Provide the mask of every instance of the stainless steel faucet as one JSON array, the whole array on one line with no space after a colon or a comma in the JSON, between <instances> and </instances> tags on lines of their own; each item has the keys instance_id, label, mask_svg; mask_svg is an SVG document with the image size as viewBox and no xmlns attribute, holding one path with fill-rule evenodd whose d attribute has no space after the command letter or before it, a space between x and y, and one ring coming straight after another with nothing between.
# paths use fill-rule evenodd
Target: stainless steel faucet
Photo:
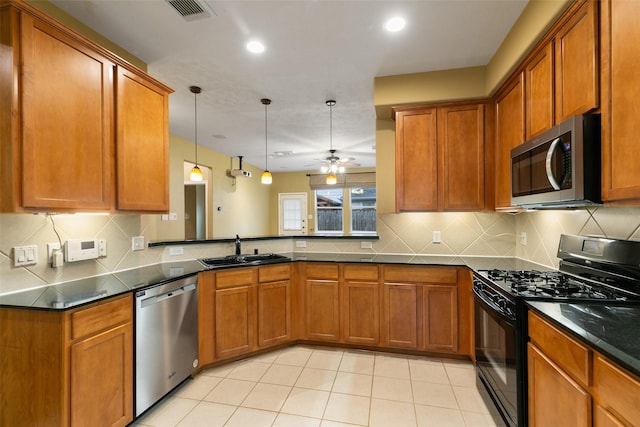
<instances>
[{"instance_id":1,"label":"stainless steel faucet","mask_svg":"<svg viewBox=\"0 0 640 427\"><path fill-rule=\"evenodd\" d=\"M235 245L235 254L237 255L241 255L241 242L238 234L236 234Z\"/></svg>"}]
</instances>

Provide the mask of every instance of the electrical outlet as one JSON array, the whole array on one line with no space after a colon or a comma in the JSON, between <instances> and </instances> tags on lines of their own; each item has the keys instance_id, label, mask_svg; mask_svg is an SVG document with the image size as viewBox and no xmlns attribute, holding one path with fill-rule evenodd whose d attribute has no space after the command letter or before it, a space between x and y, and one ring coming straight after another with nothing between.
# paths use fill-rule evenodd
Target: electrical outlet
<instances>
[{"instance_id":1,"label":"electrical outlet","mask_svg":"<svg viewBox=\"0 0 640 427\"><path fill-rule=\"evenodd\" d=\"M176 221L177 219L177 213L173 212L169 213L169 220L172 221Z\"/></svg>"},{"instance_id":2,"label":"electrical outlet","mask_svg":"<svg viewBox=\"0 0 640 427\"><path fill-rule=\"evenodd\" d=\"M47 258L48 262L52 262L52 258L54 251L62 249L59 242L55 242L53 243L48 243L47 246Z\"/></svg>"},{"instance_id":3,"label":"electrical outlet","mask_svg":"<svg viewBox=\"0 0 640 427\"><path fill-rule=\"evenodd\" d=\"M520 242L522 246L526 246L527 244L527 233L525 232L521 232L520 237Z\"/></svg>"},{"instance_id":4,"label":"electrical outlet","mask_svg":"<svg viewBox=\"0 0 640 427\"><path fill-rule=\"evenodd\" d=\"M132 251L135 251L144 250L144 236L135 236L137 237L132 237Z\"/></svg>"},{"instance_id":5,"label":"electrical outlet","mask_svg":"<svg viewBox=\"0 0 640 427\"><path fill-rule=\"evenodd\" d=\"M366 241L362 241L361 244L361 249L372 249L372 242Z\"/></svg>"},{"instance_id":6,"label":"electrical outlet","mask_svg":"<svg viewBox=\"0 0 640 427\"><path fill-rule=\"evenodd\" d=\"M296 241L296 247L299 248L306 248L307 246L307 242L305 241Z\"/></svg>"},{"instance_id":7,"label":"electrical outlet","mask_svg":"<svg viewBox=\"0 0 640 427\"><path fill-rule=\"evenodd\" d=\"M173 246L169 248L169 255L172 256L177 256L182 255L184 254L184 250L183 247L177 246Z\"/></svg>"},{"instance_id":8,"label":"electrical outlet","mask_svg":"<svg viewBox=\"0 0 640 427\"><path fill-rule=\"evenodd\" d=\"M441 231L433 231L432 234L432 243L436 243L437 244L441 243Z\"/></svg>"}]
</instances>

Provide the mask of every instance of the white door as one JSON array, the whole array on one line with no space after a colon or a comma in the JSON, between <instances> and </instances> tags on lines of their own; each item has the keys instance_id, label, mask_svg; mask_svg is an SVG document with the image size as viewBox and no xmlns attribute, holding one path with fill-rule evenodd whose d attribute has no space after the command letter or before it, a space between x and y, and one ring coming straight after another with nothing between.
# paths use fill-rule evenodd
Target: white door
<instances>
[{"instance_id":1,"label":"white door","mask_svg":"<svg viewBox=\"0 0 640 427\"><path fill-rule=\"evenodd\" d=\"M307 235L308 231L307 222L307 193L279 193L279 235Z\"/></svg>"}]
</instances>

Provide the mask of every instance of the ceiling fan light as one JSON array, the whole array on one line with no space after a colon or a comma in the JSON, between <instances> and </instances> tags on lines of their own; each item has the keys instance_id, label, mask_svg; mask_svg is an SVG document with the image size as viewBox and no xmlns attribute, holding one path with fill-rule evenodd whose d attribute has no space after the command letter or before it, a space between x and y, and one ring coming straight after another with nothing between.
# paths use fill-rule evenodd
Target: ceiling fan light
<instances>
[{"instance_id":1,"label":"ceiling fan light","mask_svg":"<svg viewBox=\"0 0 640 427\"><path fill-rule=\"evenodd\" d=\"M272 184L272 174L267 170L266 170L262 173L261 178L261 183L267 185Z\"/></svg>"},{"instance_id":2,"label":"ceiling fan light","mask_svg":"<svg viewBox=\"0 0 640 427\"><path fill-rule=\"evenodd\" d=\"M345 167L343 166L339 166L338 169L338 173L344 173L345 171Z\"/></svg>"},{"instance_id":3,"label":"ceiling fan light","mask_svg":"<svg viewBox=\"0 0 640 427\"><path fill-rule=\"evenodd\" d=\"M325 173L329 172L329 167L327 166L322 166L321 169L321 173L325 174Z\"/></svg>"},{"instance_id":4,"label":"ceiling fan light","mask_svg":"<svg viewBox=\"0 0 640 427\"><path fill-rule=\"evenodd\" d=\"M326 184L331 185L335 185L337 182L337 178L334 172L331 172L327 175L326 180Z\"/></svg>"},{"instance_id":5,"label":"ceiling fan light","mask_svg":"<svg viewBox=\"0 0 640 427\"><path fill-rule=\"evenodd\" d=\"M190 173L190 181L199 182L203 181L203 176L202 172L198 166L199 165L195 165L192 169Z\"/></svg>"}]
</instances>

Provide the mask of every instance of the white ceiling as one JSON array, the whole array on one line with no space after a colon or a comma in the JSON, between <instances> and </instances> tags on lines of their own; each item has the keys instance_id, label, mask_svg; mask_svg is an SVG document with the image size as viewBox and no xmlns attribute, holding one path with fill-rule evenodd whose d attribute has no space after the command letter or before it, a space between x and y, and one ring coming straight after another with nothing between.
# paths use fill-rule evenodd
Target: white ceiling
<instances>
[{"instance_id":1,"label":"white ceiling","mask_svg":"<svg viewBox=\"0 0 640 427\"><path fill-rule=\"evenodd\" d=\"M265 131L263 97L273 101L268 108L268 136L269 168L272 172L318 170L328 153L330 143L328 98L338 101L333 110L333 146L341 158L352 157L363 167L375 167L375 111L373 101L373 77L483 65L487 64L526 4L526 0L420 0L406 1L384 0L209 0L208 4L216 14L212 18L187 22L165 0L51 0L54 4L147 63L149 73L175 90L170 97L170 133L190 140L194 140L194 95L188 90L191 85L202 86L202 93L198 97L198 143L230 156L244 155L244 162L265 168ZM388 33L383 30L383 21L394 15L403 15L408 22L401 33ZM267 47L261 55L252 54L243 47L250 38L260 39ZM289 158L272 157L275 151L295 153Z\"/></svg>"}]
</instances>

